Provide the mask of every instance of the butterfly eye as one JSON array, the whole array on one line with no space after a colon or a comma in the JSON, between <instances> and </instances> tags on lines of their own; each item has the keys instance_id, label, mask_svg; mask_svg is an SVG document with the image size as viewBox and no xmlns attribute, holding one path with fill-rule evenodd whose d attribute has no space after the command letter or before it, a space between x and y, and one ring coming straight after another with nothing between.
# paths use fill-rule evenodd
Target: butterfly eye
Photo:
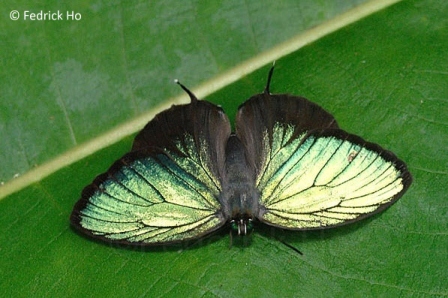
<instances>
[{"instance_id":1,"label":"butterfly eye","mask_svg":"<svg viewBox=\"0 0 448 298\"><path fill-rule=\"evenodd\" d=\"M239 226L236 220L232 220L231 219L230 224L231 231L237 234L239 234Z\"/></svg>"},{"instance_id":2,"label":"butterfly eye","mask_svg":"<svg viewBox=\"0 0 448 298\"><path fill-rule=\"evenodd\" d=\"M253 232L252 231L254 227L253 222L253 220L252 219L248 219L246 223L246 227L247 233Z\"/></svg>"}]
</instances>

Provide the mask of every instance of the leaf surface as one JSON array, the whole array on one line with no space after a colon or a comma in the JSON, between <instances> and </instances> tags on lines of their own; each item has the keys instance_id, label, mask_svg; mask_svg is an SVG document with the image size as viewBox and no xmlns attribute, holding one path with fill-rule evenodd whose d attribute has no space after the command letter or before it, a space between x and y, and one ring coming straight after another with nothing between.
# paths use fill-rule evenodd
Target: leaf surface
<instances>
[{"instance_id":1,"label":"leaf surface","mask_svg":"<svg viewBox=\"0 0 448 298\"><path fill-rule=\"evenodd\" d=\"M146 251L108 246L84 239L69 228L69 214L82 189L131 147L133 137L128 137L68 166L0 201L1 244L0 287L2 296L85 296L132 297L136 296L247 297L391 296L448 297L447 277L448 211L446 200L448 165L446 112L448 108L447 3L441 0L411 0L401 2L365 18L277 60L271 91L305 96L332 113L342 128L389 149L406 162L415 180L408 191L394 206L377 216L348 226L324 231L288 232L257 226L248 247L236 243L229 249L229 235L224 231L189 247L167 247ZM0 104L1 180L8 181L16 172L21 174L97 137L120 123L129 121L180 92L169 80L177 77L189 86L193 86L267 50L306 29L332 18L352 5L349 1L323 1L320 8L299 6L306 2L288 2L277 8L264 4L231 4L227 7L196 2L179 5L163 1L157 4L87 3L47 8L55 10L79 10L82 14L82 22L51 22L11 21L6 15L10 10L47 9L8 4L4 6L5 15L0 23L2 35L2 100ZM237 106L250 96L263 90L269 65L210 95L206 99L222 105L233 120ZM300 255L276 239L280 239L301 251Z\"/></svg>"}]
</instances>

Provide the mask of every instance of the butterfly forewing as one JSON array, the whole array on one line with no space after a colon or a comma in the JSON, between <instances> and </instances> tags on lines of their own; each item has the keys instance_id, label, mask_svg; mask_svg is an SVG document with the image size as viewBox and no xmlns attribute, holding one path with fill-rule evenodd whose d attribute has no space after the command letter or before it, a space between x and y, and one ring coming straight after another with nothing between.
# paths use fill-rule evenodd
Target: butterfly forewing
<instances>
[{"instance_id":1,"label":"butterfly forewing","mask_svg":"<svg viewBox=\"0 0 448 298\"><path fill-rule=\"evenodd\" d=\"M404 163L392 153L375 144L369 143L356 136L339 129L333 117L323 109L303 98L285 95L271 95L266 92L253 97L240 107L237 117L237 134L247 149L247 157L251 158L256 172L256 186L260 194L260 209L258 213L259 220L274 226L291 229L307 229L324 228L348 223L370 215L388 207L402 195L411 183L411 177Z\"/></svg>"},{"instance_id":2,"label":"butterfly forewing","mask_svg":"<svg viewBox=\"0 0 448 298\"><path fill-rule=\"evenodd\" d=\"M176 106L159 114L137 135L131 152L116 162L106 173L99 176L83 190L82 197L75 206L71 216L72 225L85 234L104 240L136 245L145 245L171 243L197 238L217 229L226 222L218 198L222 189L221 178L224 173L225 146L230 133L230 125L227 117L219 107L207 102L194 100L191 104Z\"/></svg>"}]
</instances>

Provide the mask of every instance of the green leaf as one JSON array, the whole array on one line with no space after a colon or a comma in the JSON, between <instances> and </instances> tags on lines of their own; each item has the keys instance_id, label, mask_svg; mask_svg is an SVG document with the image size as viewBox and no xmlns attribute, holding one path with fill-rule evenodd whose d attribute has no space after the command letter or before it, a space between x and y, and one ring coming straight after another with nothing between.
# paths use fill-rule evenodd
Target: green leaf
<instances>
[{"instance_id":1,"label":"green leaf","mask_svg":"<svg viewBox=\"0 0 448 298\"><path fill-rule=\"evenodd\" d=\"M145 4L125 4L118 1L99 3L54 4L48 3L45 7L28 4L15 4L5 5L5 11L18 11L21 17L16 22L5 17L0 24L2 31L2 66L1 73L2 100L0 104L0 137L4 141L0 143L0 158L3 162L0 172L0 181L5 182L72 150L79 152L100 135L109 135L106 139L97 140L92 152L138 130L154 113L167 107L166 99L183 92L171 82L177 78L190 87L216 76L307 29L334 17L364 0L349 0L336 5L332 0L318 4L290 1L273 6L269 1L250 2L228 1L221 4L208 1L151 1ZM33 13L35 19L57 12L61 13L64 21L49 21L29 20ZM73 12L78 13L82 16L79 21L66 19ZM107 133L121 124L119 132Z\"/></svg>"},{"instance_id":2,"label":"green leaf","mask_svg":"<svg viewBox=\"0 0 448 298\"><path fill-rule=\"evenodd\" d=\"M17 180L23 189L0 200L2 232L0 236L0 296L151 296L259 297L374 296L448 296L447 276L448 212L446 193L448 160L446 112L448 108L447 3L441 0L407 0L374 13L283 57L284 41L304 31L300 38L319 35L312 27L322 23L325 29L354 3L347 1L327 1L308 7L308 1L285 2L276 6L258 1L226 4L164 2L132 4L117 2L70 4L4 4L4 16L0 22L2 51L0 121L1 180L8 181L17 173L22 176L0 187L0 197L7 196L9 185ZM253 71L267 53L278 53L271 91L305 96L332 113L342 128L391 150L407 163L415 179L411 188L394 206L378 216L342 228L311 232L288 232L257 226L248 247L237 243L229 249L229 235L224 231L189 247L165 247L147 250L119 248L90 241L70 230L68 216L82 189L131 147L132 135L104 149L115 139L114 131L123 136L142 128L122 129L160 110L168 99L181 92L170 80L176 77L189 87L213 77L215 83L233 73L237 78L245 66ZM209 100L221 104L233 120L237 106L250 96L263 90L269 66L265 66L208 96ZM81 21L11 21L7 15L12 9L35 11L76 11L82 14ZM53 174L26 187L35 166ZM301 251L301 255L282 243L279 239ZM193 88L202 96L211 92ZM60 162L69 165L55 172ZM94 151L93 155L74 161Z\"/></svg>"}]
</instances>

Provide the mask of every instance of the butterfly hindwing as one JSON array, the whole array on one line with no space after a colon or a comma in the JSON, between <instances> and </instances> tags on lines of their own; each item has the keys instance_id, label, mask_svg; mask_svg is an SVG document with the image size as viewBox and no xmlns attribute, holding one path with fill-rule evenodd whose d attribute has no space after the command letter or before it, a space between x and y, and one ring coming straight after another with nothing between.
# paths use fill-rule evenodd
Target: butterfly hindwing
<instances>
[{"instance_id":1,"label":"butterfly hindwing","mask_svg":"<svg viewBox=\"0 0 448 298\"><path fill-rule=\"evenodd\" d=\"M136 245L147 245L172 243L200 237L222 226L225 221L218 198L222 188L220 179L224 170L225 146L230 133L230 124L222 109L210 103L193 99L191 104L175 106L159 114L137 135L131 151L113 164L107 172L99 176L83 190L81 198L75 206L71 216L72 225L85 234L107 241Z\"/></svg>"},{"instance_id":2,"label":"butterfly hindwing","mask_svg":"<svg viewBox=\"0 0 448 298\"><path fill-rule=\"evenodd\" d=\"M256 173L256 187L260 193L260 208L257 217L261 221L271 225L289 229L310 229L325 228L344 224L358 220L387 208L404 193L411 183L411 177L404 163L392 153L375 144L367 142L356 136L339 129L333 117L317 105L303 98L287 95L272 95L267 92L253 97L241 106L237 115L237 134L247 149L247 156L252 160Z\"/></svg>"}]
</instances>

